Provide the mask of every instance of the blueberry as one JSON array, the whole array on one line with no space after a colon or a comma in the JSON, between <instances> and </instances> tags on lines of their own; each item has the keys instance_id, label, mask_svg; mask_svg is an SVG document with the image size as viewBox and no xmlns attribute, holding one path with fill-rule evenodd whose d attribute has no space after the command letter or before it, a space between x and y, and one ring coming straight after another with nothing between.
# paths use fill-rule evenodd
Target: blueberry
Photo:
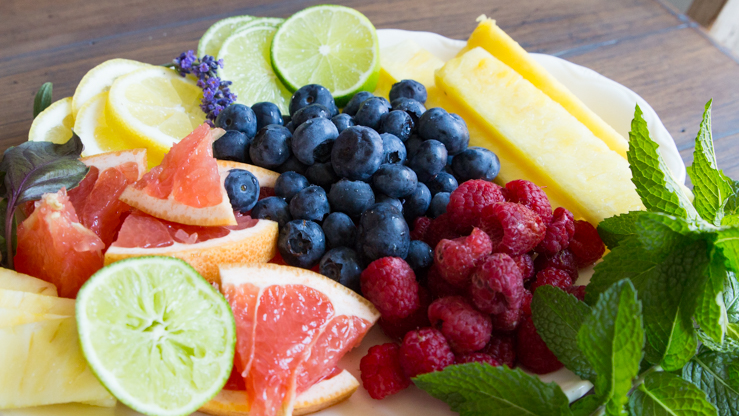
<instances>
[{"instance_id":1,"label":"blueberry","mask_svg":"<svg viewBox=\"0 0 739 416\"><path fill-rule=\"evenodd\" d=\"M448 204L450 199L450 193L446 192L440 192L432 197L431 203L428 210L428 213L431 218L435 218L445 213Z\"/></svg>"},{"instance_id":2,"label":"blueberry","mask_svg":"<svg viewBox=\"0 0 739 416\"><path fill-rule=\"evenodd\" d=\"M410 240L408 225L396 208L389 203L377 203L364 212L359 221L357 232L357 251L363 261L367 264L379 258L390 256L403 258L407 257Z\"/></svg>"},{"instance_id":3,"label":"blueberry","mask_svg":"<svg viewBox=\"0 0 739 416\"><path fill-rule=\"evenodd\" d=\"M292 134L295 130L295 126L292 121L290 121L284 124L284 125Z\"/></svg>"},{"instance_id":4,"label":"blueberry","mask_svg":"<svg viewBox=\"0 0 739 416\"><path fill-rule=\"evenodd\" d=\"M373 129L377 129L383 116L389 112L388 106L382 98L378 97L373 97L366 100L361 103L358 110L354 116L354 120L355 124L372 128Z\"/></svg>"},{"instance_id":5,"label":"blueberry","mask_svg":"<svg viewBox=\"0 0 739 416\"><path fill-rule=\"evenodd\" d=\"M330 119L331 117L329 109L324 106L320 104L312 104L302 108L295 113L292 117L291 121L295 127L296 131L300 125L311 119L318 118L323 118Z\"/></svg>"},{"instance_id":6,"label":"blueberry","mask_svg":"<svg viewBox=\"0 0 739 416\"><path fill-rule=\"evenodd\" d=\"M375 202L378 203L382 202L390 204L397 209L398 213L402 214L403 210L403 206L401 201L397 198L394 198L381 193L375 193Z\"/></svg>"},{"instance_id":7,"label":"blueberry","mask_svg":"<svg viewBox=\"0 0 739 416\"><path fill-rule=\"evenodd\" d=\"M293 219L292 218L287 203L283 198L277 197L267 197L257 202L250 214L252 218L271 220L277 222L280 228Z\"/></svg>"},{"instance_id":8,"label":"blueberry","mask_svg":"<svg viewBox=\"0 0 739 416\"><path fill-rule=\"evenodd\" d=\"M340 133L349 127L356 126L351 115L343 113L335 116L331 118L331 122L332 121L336 127L339 133Z\"/></svg>"},{"instance_id":9,"label":"blueberry","mask_svg":"<svg viewBox=\"0 0 739 416\"><path fill-rule=\"evenodd\" d=\"M425 103L427 98L427 92L424 85L414 80L401 80L401 81L392 85L389 94L390 101L393 101L399 98L404 98L413 99L421 103Z\"/></svg>"},{"instance_id":10,"label":"blueberry","mask_svg":"<svg viewBox=\"0 0 739 416\"><path fill-rule=\"evenodd\" d=\"M409 166L416 172L419 181L424 182L431 180L436 175L443 170L447 160L447 151L444 145L440 142L436 140L425 140L418 148L414 155L409 160Z\"/></svg>"},{"instance_id":11,"label":"blueberry","mask_svg":"<svg viewBox=\"0 0 739 416\"><path fill-rule=\"evenodd\" d=\"M278 239L278 249L283 260L289 265L309 269L315 266L319 261L325 252L325 237L320 226L314 222L306 220L293 220L281 227Z\"/></svg>"},{"instance_id":12,"label":"blueberry","mask_svg":"<svg viewBox=\"0 0 739 416\"><path fill-rule=\"evenodd\" d=\"M234 161L242 163L247 163L247 150L251 140L244 133L237 130L227 130L225 134L215 141L213 143L213 154L216 159Z\"/></svg>"},{"instance_id":13,"label":"blueberry","mask_svg":"<svg viewBox=\"0 0 739 416\"><path fill-rule=\"evenodd\" d=\"M445 192L450 193L454 191L458 186L458 182L452 174L442 171L435 176L430 180L426 182L426 184L430 191L432 196L433 196L440 192Z\"/></svg>"},{"instance_id":14,"label":"blueberry","mask_svg":"<svg viewBox=\"0 0 739 416\"><path fill-rule=\"evenodd\" d=\"M406 147L401 140L392 134L388 133L382 133L381 136L383 143L383 155L382 164L402 164L406 161L407 155Z\"/></svg>"},{"instance_id":15,"label":"blueberry","mask_svg":"<svg viewBox=\"0 0 739 416\"><path fill-rule=\"evenodd\" d=\"M354 116L359 108L360 104L367 99L373 97L373 93L366 91L360 91L353 96L343 109L343 113L352 116Z\"/></svg>"},{"instance_id":16,"label":"blueberry","mask_svg":"<svg viewBox=\"0 0 739 416\"><path fill-rule=\"evenodd\" d=\"M425 184L419 182L415 190L403 200L403 213L407 222L412 223L415 218L425 215L431 203L431 195Z\"/></svg>"},{"instance_id":17,"label":"blueberry","mask_svg":"<svg viewBox=\"0 0 739 416\"><path fill-rule=\"evenodd\" d=\"M433 262L433 251L429 245L422 241L418 240L412 240L410 242L408 254L405 260L414 271L418 271L431 266Z\"/></svg>"},{"instance_id":18,"label":"blueberry","mask_svg":"<svg viewBox=\"0 0 739 416\"><path fill-rule=\"evenodd\" d=\"M381 166L373 176L373 185L375 190L393 198L402 198L411 194L417 188L417 176L413 170L406 166L395 164L386 164Z\"/></svg>"},{"instance_id":19,"label":"blueberry","mask_svg":"<svg viewBox=\"0 0 739 416\"><path fill-rule=\"evenodd\" d=\"M309 167L306 171L306 177L312 184L320 186L328 192L332 184L335 183L341 179L334 171L331 163L329 161L324 163L317 163Z\"/></svg>"},{"instance_id":20,"label":"blueberry","mask_svg":"<svg viewBox=\"0 0 739 416\"><path fill-rule=\"evenodd\" d=\"M411 135L409 139L405 143L407 154L407 160L410 161L417 151L420 146L424 141L417 135Z\"/></svg>"},{"instance_id":21,"label":"blueberry","mask_svg":"<svg viewBox=\"0 0 739 416\"><path fill-rule=\"evenodd\" d=\"M374 173L380 166L384 154L382 139L379 134L370 128L359 126L355 126L345 130L339 135L334 144L331 155L331 161L336 172L339 176L347 178L351 180L369 180Z\"/></svg>"},{"instance_id":22,"label":"blueberry","mask_svg":"<svg viewBox=\"0 0 739 416\"><path fill-rule=\"evenodd\" d=\"M496 154L487 149L479 147L471 147L463 152L455 156L452 162L452 169L458 180L462 182L473 179L481 179L491 181L497 176L500 170L500 162Z\"/></svg>"},{"instance_id":23,"label":"blueberry","mask_svg":"<svg viewBox=\"0 0 739 416\"><path fill-rule=\"evenodd\" d=\"M418 122L421 116L425 113L426 109L424 105L420 102L412 99L402 97L392 101L392 110L396 110L403 111L410 115L412 120L414 124L414 128L418 128Z\"/></svg>"},{"instance_id":24,"label":"blueberry","mask_svg":"<svg viewBox=\"0 0 739 416\"><path fill-rule=\"evenodd\" d=\"M455 155L465 150L469 143L469 132L464 121L447 112L441 108L432 108L425 112L419 120L418 127L418 132L421 137L426 140L437 140L444 144L447 150L450 155Z\"/></svg>"},{"instance_id":25,"label":"blueberry","mask_svg":"<svg viewBox=\"0 0 739 416\"><path fill-rule=\"evenodd\" d=\"M344 247L340 247L329 250L321 259L319 265L319 272L323 275L358 293L361 291L360 280L362 269L359 263L358 257L355 251L349 248Z\"/></svg>"},{"instance_id":26,"label":"blueberry","mask_svg":"<svg viewBox=\"0 0 739 416\"><path fill-rule=\"evenodd\" d=\"M291 117L294 117L297 111L312 104L320 104L332 112L331 116L335 115L332 110L336 107L336 113L338 113L333 96L330 91L321 85L313 84L309 84L298 89L292 96L289 105L289 110Z\"/></svg>"},{"instance_id":27,"label":"blueberry","mask_svg":"<svg viewBox=\"0 0 739 416\"><path fill-rule=\"evenodd\" d=\"M317 162L326 162L330 160L332 147L339 134L336 127L329 119L323 118L311 119L300 125L295 131L291 141L293 154L302 162L308 165L311 165Z\"/></svg>"},{"instance_id":28,"label":"blueberry","mask_svg":"<svg viewBox=\"0 0 739 416\"><path fill-rule=\"evenodd\" d=\"M330 208L327 196L323 188L315 185L311 185L301 190L293 197L289 203L289 207L290 213L293 219L300 219L309 220L317 222L321 222L325 216L330 213Z\"/></svg>"},{"instance_id":29,"label":"blueberry","mask_svg":"<svg viewBox=\"0 0 739 416\"><path fill-rule=\"evenodd\" d=\"M381 119L378 131L381 133L389 133L394 135L404 142L409 138L414 128L414 123L410 115L404 111L394 110L386 114Z\"/></svg>"},{"instance_id":30,"label":"blueberry","mask_svg":"<svg viewBox=\"0 0 739 416\"><path fill-rule=\"evenodd\" d=\"M231 104L220 113L216 119L215 125L226 130L237 130L243 132L249 138L253 138L257 131L257 122L255 112L249 107L242 104Z\"/></svg>"},{"instance_id":31,"label":"blueberry","mask_svg":"<svg viewBox=\"0 0 739 416\"><path fill-rule=\"evenodd\" d=\"M249 149L249 154L253 164L268 169L272 169L277 167L287 161L291 153L289 142L291 134L287 128L277 125L268 125L259 131L252 142Z\"/></svg>"},{"instance_id":32,"label":"blueberry","mask_svg":"<svg viewBox=\"0 0 739 416\"><path fill-rule=\"evenodd\" d=\"M259 102L252 105L251 108L256 116L257 126L257 131L268 125L272 124L283 125L284 123L281 112L278 106L270 102Z\"/></svg>"},{"instance_id":33,"label":"blueberry","mask_svg":"<svg viewBox=\"0 0 739 416\"><path fill-rule=\"evenodd\" d=\"M293 171L289 171L280 175L276 181L274 187L274 189L276 196L283 198L289 203L290 201L297 193L310 185L305 176Z\"/></svg>"},{"instance_id":34,"label":"blueberry","mask_svg":"<svg viewBox=\"0 0 739 416\"><path fill-rule=\"evenodd\" d=\"M342 179L331 186L328 196L331 206L334 211L342 212L352 217L357 217L364 211L375 203L374 193L368 183L360 181L353 181L346 179Z\"/></svg>"},{"instance_id":35,"label":"blueberry","mask_svg":"<svg viewBox=\"0 0 739 416\"><path fill-rule=\"evenodd\" d=\"M249 171L241 169L231 169L225 180L225 186L231 205L235 211L246 213L252 209L256 203L259 197L260 189L259 183L256 177Z\"/></svg>"},{"instance_id":36,"label":"blueberry","mask_svg":"<svg viewBox=\"0 0 739 416\"><path fill-rule=\"evenodd\" d=\"M307 168L307 166L298 160L295 155L291 155L283 164L276 168L277 172L282 173L293 171L303 175L305 175Z\"/></svg>"},{"instance_id":37,"label":"blueberry","mask_svg":"<svg viewBox=\"0 0 739 416\"><path fill-rule=\"evenodd\" d=\"M356 239L356 226L349 216L344 213L338 212L333 212L327 216L322 225L322 228L326 237L327 247L331 248L342 247L354 247Z\"/></svg>"}]
</instances>

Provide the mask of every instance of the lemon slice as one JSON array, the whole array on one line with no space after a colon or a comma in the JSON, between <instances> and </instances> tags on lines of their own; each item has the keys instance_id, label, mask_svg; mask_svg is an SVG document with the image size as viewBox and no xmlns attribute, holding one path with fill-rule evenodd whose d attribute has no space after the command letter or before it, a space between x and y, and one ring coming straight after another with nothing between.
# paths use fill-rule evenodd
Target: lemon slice
<instances>
[{"instance_id":1,"label":"lemon slice","mask_svg":"<svg viewBox=\"0 0 739 416\"><path fill-rule=\"evenodd\" d=\"M125 59L111 59L100 64L88 71L83 77L77 87L73 96L72 106L75 117L84 104L100 93L108 90L116 78L134 71L150 65L141 62Z\"/></svg>"},{"instance_id":2,"label":"lemon slice","mask_svg":"<svg viewBox=\"0 0 739 416\"><path fill-rule=\"evenodd\" d=\"M170 147L193 131L205 121L205 114L199 107L202 96L202 91L191 77L182 77L172 69L151 66L134 71L115 80L110 89L105 110L105 122L119 135L128 139L130 144L129 148L147 147L150 164L157 165Z\"/></svg>"},{"instance_id":3,"label":"lemon slice","mask_svg":"<svg viewBox=\"0 0 739 416\"><path fill-rule=\"evenodd\" d=\"M275 35L271 47L271 62L276 73L285 86L294 91L307 84L319 84L330 90L339 107L343 107L355 93L362 90L373 91L379 78L380 64L379 42L375 28L365 16L356 10L348 7L332 5L319 5L307 8L293 15L282 24Z\"/></svg>"},{"instance_id":4,"label":"lemon slice","mask_svg":"<svg viewBox=\"0 0 739 416\"><path fill-rule=\"evenodd\" d=\"M223 42L238 29L247 23L255 20L255 17L248 15L235 16L224 19L218 21L208 28L199 41L196 55L200 58L206 55L217 56Z\"/></svg>"},{"instance_id":5,"label":"lemon slice","mask_svg":"<svg viewBox=\"0 0 739 416\"><path fill-rule=\"evenodd\" d=\"M67 97L53 103L43 111L37 115L33 122L29 131L29 141L45 141L59 144L67 142L72 136L72 128L74 125L74 118L72 110L72 97Z\"/></svg>"},{"instance_id":6,"label":"lemon slice","mask_svg":"<svg viewBox=\"0 0 739 416\"><path fill-rule=\"evenodd\" d=\"M86 102L80 109L75 119L74 131L80 138L84 145L83 156L91 156L107 152L119 150L127 150L135 148L130 141L123 136L117 133L106 121L105 110L109 93L105 91L98 94Z\"/></svg>"}]
</instances>

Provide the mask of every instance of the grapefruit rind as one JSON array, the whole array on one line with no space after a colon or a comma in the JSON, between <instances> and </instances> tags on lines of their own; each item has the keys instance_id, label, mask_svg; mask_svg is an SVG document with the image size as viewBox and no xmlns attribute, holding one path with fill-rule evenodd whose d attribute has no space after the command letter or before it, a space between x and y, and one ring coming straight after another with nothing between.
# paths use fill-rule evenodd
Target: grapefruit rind
<instances>
[{"instance_id":1,"label":"grapefruit rind","mask_svg":"<svg viewBox=\"0 0 739 416\"><path fill-rule=\"evenodd\" d=\"M274 188L276 180L280 175L279 173L253 165L230 161L218 160L217 162L221 176L227 176L229 171L233 169L241 169L249 171L256 177L259 182L260 187L265 187Z\"/></svg>"},{"instance_id":2,"label":"grapefruit rind","mask_svg":"<svg viewBox=\"0 0 739 416\"><path fill-rule=\"evenodd\" d=\"M380 314L371 302L337 282L320 274L305 269L268 263L263 264L235 265L220 265L220 278L223 286L232 285L238 286L247 283L262 289L275 285L304 285L326 295L332 303L334 308L334 316L344 315L349 316L354 316L364 319L372 325L379 319Z\"/></svg>"},{"instance_id":3,"label":"grapefruit rind","mask_svg":"<svg viewBox=\"0 0 739 416\"><path fill-rule=\"evenodd\" d=\"M344 370L336 376L317 383L297 396L292 414L298 416L313 413L325 409L350 397L359 387L359 382L348 371ZM250 405L245 391L222 390L217 396L200 408L200 412L216 416L249 416Z\"/></svg>"},{"instance_id":4,"label":"grapefruit rind","mask_svg":"<svg viewBox=\"0 0 739 416\"><path fill-rule=\"evenodd\" d=\"M103 153L81 158L80 161L89 167L96 167L101 173L107 169L119 166L125 163L132 162L136 163L138 168L138 180L146 173L147 165L147 152L145 148L116 151Z\"/></svg>"},{"instance_id":5,"label":"grapefruit rind","mask_svg":"<svg viewBox=\"0 0 739 416\"><path fill-rule=\"evenodd\" d=\"M105 254L104 261L106 265L128 258L154 255L180 258L187 262L207 280L212 283L220 283L219 270L219 264L227 264L264 263L272 259L276 254L276 247L278 236L278 223L268 220L259 220L255 226L241 230L232 230L228 235L194 244L185 244L176 242L167 247L153 248L130 248L116 247L114 243Z\"/></svg>"}]
</instances>

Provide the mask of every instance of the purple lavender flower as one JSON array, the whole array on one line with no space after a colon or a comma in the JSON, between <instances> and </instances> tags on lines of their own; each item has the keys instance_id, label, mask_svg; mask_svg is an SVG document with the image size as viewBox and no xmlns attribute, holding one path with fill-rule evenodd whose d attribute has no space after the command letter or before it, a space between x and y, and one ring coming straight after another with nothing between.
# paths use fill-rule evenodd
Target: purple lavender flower
<instances>
[{"instance_id":1,"label":"purple lavender flower","mask_svg":"<svg viewBox=\"0 0 739 416\"><path fill-rule=\"evenodd\" d=\"M203 96L200 107L206 114L206 122L212 126L216 118L221 111L236 101L237 95L231 92L229 87L233 82L222 80L217 76L217 68L223 68L224 64L222 59L216 60L213 56L206 55L198 59L194 51L190 50L181 54L173 60L174 65L179 74L184 77L188 74L194 74L198 79L197 86L203 90Z\"/></svg>"}]
</instances>

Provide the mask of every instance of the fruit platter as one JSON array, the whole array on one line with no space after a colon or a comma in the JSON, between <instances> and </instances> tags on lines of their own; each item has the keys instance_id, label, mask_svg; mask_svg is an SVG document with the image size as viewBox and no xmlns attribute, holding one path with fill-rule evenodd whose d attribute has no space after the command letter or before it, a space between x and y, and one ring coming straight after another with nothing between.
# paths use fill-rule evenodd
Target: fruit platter
<instances>
[{"instance_id":1,"label":"fruit platter","mask_svg":"<svg viewBox=\"0 0 739 416\"><path fill-rule=\"evenodd\" d=\"M55 100L50 82L38 89L27 142L6 150L1 161L0 299L0 413L4 415L213 415L217 416L372 415L735 415L739 408L739 184L718 169L711 134L711 100L706 105L689 168L654 110L633 91L591 70L552 56L529 53L484 14L467 40L452 40L433 33L375 28L367 17L349 7L319 4L288 17L232 16L214 23L191 49L153 64L115 58L100 63L82 76L73 96Z\"/></svg>"}]
</instances>

